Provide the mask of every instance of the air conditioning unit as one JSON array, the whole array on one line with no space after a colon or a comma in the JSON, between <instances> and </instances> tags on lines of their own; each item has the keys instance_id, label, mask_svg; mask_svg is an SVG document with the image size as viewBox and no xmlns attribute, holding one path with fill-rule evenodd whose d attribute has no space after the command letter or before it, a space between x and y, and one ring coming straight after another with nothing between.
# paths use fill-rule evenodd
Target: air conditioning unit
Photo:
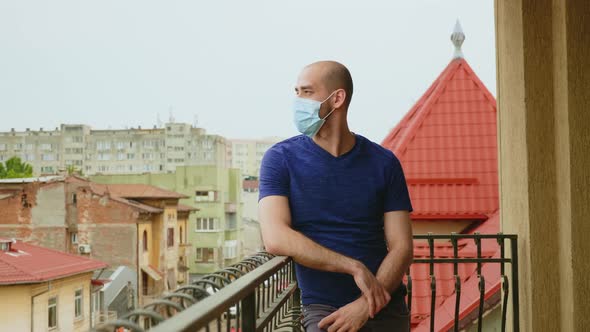
<instances>
[{"instance_id":1,"label":"air conditioning unit","mask_svg":"<svg viewBox=\"0 0 590 332\"><path fill-rule=\"evenodd\" d=\"M86 254L90 253L91 251L91 246L87 244L80 244L78 247L78 249L79 253Z\"/></svg>"}]
</instances>

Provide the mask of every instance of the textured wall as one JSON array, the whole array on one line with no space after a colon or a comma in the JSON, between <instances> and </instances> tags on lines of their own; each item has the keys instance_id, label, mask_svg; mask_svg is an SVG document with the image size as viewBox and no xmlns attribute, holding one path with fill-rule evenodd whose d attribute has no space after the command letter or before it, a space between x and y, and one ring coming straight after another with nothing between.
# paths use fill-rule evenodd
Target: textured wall
<instances>
[{"instance_id":1,"label":"textured wall","mask_svg":"<svg viewBox=\"0 0 590 332\"><path fill-rule=\"evenodd\" d=\"M590 186L588 172L590 168L590 141L588 132L590 101L590 8L585 0L564 1L496 0L497 35L501 213L504 233L517 233L519 237L521 329L525 331L590 331L589 305L590 287L586 277L590 271L587 254L590 250L589 242L583 240L590 232L589 216Z\"/></svg>"}]
</instances>

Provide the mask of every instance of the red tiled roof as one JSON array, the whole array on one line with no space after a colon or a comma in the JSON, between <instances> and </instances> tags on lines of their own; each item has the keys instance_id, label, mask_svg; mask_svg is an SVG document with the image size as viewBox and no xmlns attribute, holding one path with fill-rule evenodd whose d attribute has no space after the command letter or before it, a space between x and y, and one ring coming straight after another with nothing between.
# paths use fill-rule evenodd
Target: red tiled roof
<instances>
[{"instance_id":1,"label":"red tiled roof","mask_svg":"<svg viewBox=\"0 0 590 332\"><path fill-rule=\"evenodd\" d=\"M101 184L90 182L89 184L92 190L98 194L103 195L107 193L112 196L127 198L174 198L178 199L189 198L188 196L154 186L142 184Z\"/></svg>"},{"instance_id":2,"label":"red tiled roof","mask_svg":"<svg viewBox=\"0 0 590 332\"><path fill-rule=\"evenodd\" d=\"M484 219L499 208L497 157L496 101L463 58L459 58L452 61L408 113L383 141L382 145L395 153L403 165L414 209L412 219L461 219L456 216L462 216L466 219Z\"/></svg>"},{"instance_id":3,"label":"red tiled roof","mask_svg":"<svg viewBox=\"0 0 590 332\"><path fill-rule=\"evenodd\" d=\"M56 279L105 268L109 265L99 261L50 249L21 242L12 243L12 250L8 252L0 251L0 285L30 283L37 283Z\"/></svg>"}]
</instances>

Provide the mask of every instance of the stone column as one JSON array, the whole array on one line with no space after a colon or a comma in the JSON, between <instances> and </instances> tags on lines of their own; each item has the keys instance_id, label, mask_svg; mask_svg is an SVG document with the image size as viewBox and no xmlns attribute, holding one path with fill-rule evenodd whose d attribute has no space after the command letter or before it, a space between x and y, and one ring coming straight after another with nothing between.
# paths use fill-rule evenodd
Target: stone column
<instances>
[{"instance_id":1,"label":"stone column","mask_svg":"<svg viewBox=\"0 0 590 332\"><path fill-rule=\"evenodd\" d=\"M501 213L503 232L519 234L520 279L520 323L522 331L590 331L590 239L590 220L590 7L586 0L496 0L496 19L497 39L499 154Z\"/></svg>"}]
</instances>

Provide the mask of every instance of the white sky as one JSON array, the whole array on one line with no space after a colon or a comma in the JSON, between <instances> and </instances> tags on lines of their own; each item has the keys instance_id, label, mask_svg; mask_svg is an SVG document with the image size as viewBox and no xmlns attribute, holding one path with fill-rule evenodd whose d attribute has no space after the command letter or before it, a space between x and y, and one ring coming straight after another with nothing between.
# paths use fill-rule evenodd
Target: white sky
<instances>
[{"instance_id":1,"label":"white sky","mask_svg":"<svg viewBox=\"0 0 590 332\"><path fill-rule=\"evenodd\" d=\"M209 132L232 138L253 138L271 136L289 137L296 134L290 109L296 77L303 66L317 60L337 60L349 67L356 85L349 118L352 130L378 142L382 140L451 60L453 48L449 38L458 17L466 35L463 51L467 60L494 96L496 92L494 18L493 0L415 0L411 1L373 0L310 0L288 1L271 0L197 1L127 1L117 0L85 1L30 1L2 0L0 7L0 131L51 128L63 123L84 123L96 128L153 127L158 115L165 123L171 109L176 121L192 123L197 115L199 125Z\"/></svg>"}]
</instances>

